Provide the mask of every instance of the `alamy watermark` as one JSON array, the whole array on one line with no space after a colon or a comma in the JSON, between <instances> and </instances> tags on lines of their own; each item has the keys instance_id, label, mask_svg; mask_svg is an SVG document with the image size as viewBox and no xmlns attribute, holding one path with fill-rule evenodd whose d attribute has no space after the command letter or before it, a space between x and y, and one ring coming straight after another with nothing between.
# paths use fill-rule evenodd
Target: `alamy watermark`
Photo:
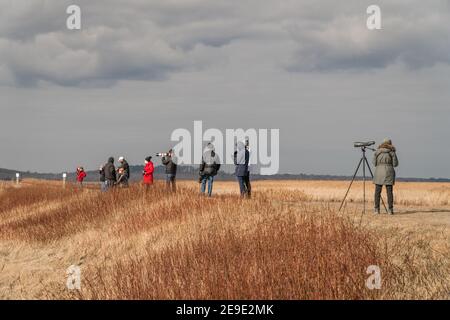
<instances>
[{"instance_id":1,"label":"alamy watermark","mask_svg":"<svg viewBox=\"0 0 450 320\"><path fill-rule=\"evenodd\" d=\"M371 5L367 8L366 12L369 16L367 19L366 25L369 30L379 30L382 28L381 13L381 8L377 5Z\"/></svg>"},{"instance_id":2,"label":"alamy watermark","mask_svg":"<svg viewBox=\"0 0 450 320\"><path fill-rule=\"evenodd\" d=\"M369 30L379 30L382 28L381 23L382 23L381 18L381 10L380 6L374 4L367 7L366 12L369 16L366 21L366 25ZM80 6L76 5L71 5L67 7L66 12L69 15L66 21L66 25L67 29L72 30L81 30L81 10Z\"/></svg>"},{"instance_id":3,"label":"alamy watermark","mask_svg":"<svg viewBox=\"0 0 450 320\"><path fill-rule=\"evenodd\" d=\"M81 28L81 8L77 5L71 5L67 7L66 12L69 16L66 21L66 23L67 29L72 30L80 30Z\"/></svg>"},{"instance_id":4,"label":"alamy watermark","mask_svg":"<svg viewBox=\"0 0 450 320\"><path fill-rule=\"evenodd\" d=\"M76 265L72 265L67 268L66 273L67 277L66 286L68 290L81 290L81 268Z\"/></svg>"},{"instance_id":5,"label":"alamy watermark","mask_svg":"<svg viewBox=\"0 0 450 320\"><path fill-rule=\"evenodd\" d=\"M187 128L179 128L174 130L171 135L171 141L178 143L172 148L174 155L173 159L177 164L186 165L196 165L201 163L205 150L205 145L209 143L214 146L215 153L223 164L236 164L236 161L246 161L244 157L236 157L236 153L240 151L240 146L244 145L249 155L248 165L254 165L257 169L257 173L264 175L272 175L277 174L279 170L280 160L279 154L280 146L279 138L280 134L279 129L256 129L252 128L245 130L241 128L237 129L226 129L222 131L216 128L210 128L203 131L203 121L194 121L192 134Z\"/></svg>"},{"instance_id":6,"label":"alamy watermark","mask_svg":"<svg viewBox=\"0 0 450 320\"><path fill-rule=\"evenodd\" d=\"M370 290L379 289L377 290L381 289L381 270L379 266L375 265L371 265L367 268L366 273L370 275L367 279L366 282L366 287Z\"/></svg>"}]
</instances>

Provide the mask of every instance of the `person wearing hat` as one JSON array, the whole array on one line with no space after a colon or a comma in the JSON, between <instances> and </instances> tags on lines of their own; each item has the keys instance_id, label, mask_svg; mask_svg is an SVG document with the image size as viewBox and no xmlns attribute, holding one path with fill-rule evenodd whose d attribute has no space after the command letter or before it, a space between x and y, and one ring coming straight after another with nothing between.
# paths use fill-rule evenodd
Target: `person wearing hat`
<instances>
[{"instance_id":1,"label":"person wearing hat","mask_svg":"<svg viewBox=\"0 0 450 320\"><path fill-rule=\"evenodd\" d=\"M375 172L373 182L375 184L374 211L375 215L380 213L380 203L382 188L383 184L386 188L388 198L389 214L394 214L394 207L393 188L395 181L396 174L394 168L398 166L399 162L396 153L396 148L392 145L392 141L389 139L385 139L375 152L373 158L373 164L375 167Z\"/></svg>"},{"instance_id":2,"label":"person wearing hat","mask_svg":"<svg viewBox=\"0 0 450 320\"><path fill-rule=\"evenodd\" d=\"M125 160L123 156L122 156L120 157L119 157L118 161L120 164L119 168L117 169L122 169L123 173L122 172L123 177L122 182L126 187L128 184L128 182L130 178L130 170L128 162Z\"/></svg>"},{"instance_id":3,"label":"person wearing hat","mask_svg":"<svg viewBox=\"0 0 450 320\"><path fill-rule=\"evenodd\" d=\"M116 182L116 172L114 164L114 158L110 157L107 162L103 167L105 178L105 191L109 190L110 188L114 187L114 186Z\"/></svg>"},{"instance_id":4,"label":"person wearing hat","mask_svg":"<svg viewBox=\"0 0 450 320\"><path fill-rule=\"evenodd\" d=\"M153 180L154 166L153 162L151 161L152 157L151 156L147 156L149 157L145 158L145 165L143 171L143 183L147 188L153 184Z\"/></svg>"},{"instance_id":5,"label":"person wearing hat","mask_svg":"<svg viewBox=\"0 0 450 320\"><path fill-rule=\"evenodd\" d=\"M176 192L176 182L177 164L177 160L172 149L170 149L167 154L162 157L161 161L164 166L165 166L166 180L166 188L172 192Z\"/></svg>"}]
</instances>

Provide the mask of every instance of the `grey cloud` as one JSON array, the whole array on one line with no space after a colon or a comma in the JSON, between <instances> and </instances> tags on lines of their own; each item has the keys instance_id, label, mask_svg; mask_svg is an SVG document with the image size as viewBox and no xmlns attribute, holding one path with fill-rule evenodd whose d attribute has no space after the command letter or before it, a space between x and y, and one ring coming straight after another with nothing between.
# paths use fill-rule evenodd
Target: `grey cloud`
<instances>
[{"instance_id":1,"label":"grey cloud","mask_svg":"<svg viewBox=\"0 0 450 320\"><path fill-rule=\"evenodd\" d=\"M370 3L362 0L358 5L346 7L347 12L339 14L339 8L330 16L286 23L285 28L297 46L291 60L284 66L291 71L320 71L374 69L385 68L390 65L397 64L413 69L433 66L439 63L450 64L450 30L447 26L450 16L448 2L438 0L420 3L401 1L393 3L385 1L378 1L382 11L382 30L371 31L366 28L366 18L365 9Z\"/></svg>"},{"instance_id":2,"label":"grey cloud","mask_svg":"<svg viewBox=\"0 0 450 320\"><path fill-rule=\"evenodd\" d=\"M203 1L188 1L180 6L176 2L154 1L150 2L138 1L123 2L109 1L106 5L94 4L88 1L81 1L82 15L82 31L70 31L65 29L65 5L69 4L66 0L54 6L50 5L51 1L32 1L19 7L8 1L1 2L3 27L0 33L0 84L35 85L42 81L64 86L79 86L96 84L111 85L120 80L164 80L173 72L190 69L202 68L211 59L202 52L202 47L220 47L239 37L240 29L234 26L235 22L226 19L217 21L207 15L211 10L211 4L202 10ZM10 15L16 18L8 25L3 18ZM175 13L174 18L168 13ZM176 17L183 17L180 22ZM216 9L224 7L219 5Z\"/></svg>"},{"instance_id":3,"label":"grey cloud","mask_svg":"<svg viewBox=\"0 0 450 320\"><path fill-rule=\"evenodd\" d=\"M290 71L319 71L379 69L394 64L402 64L412 68L431 67L438 63L450 64L450 49L448 23L449 18L448 1L433 0L425 2L399 0L394 3L384 0L378 1L383 13L383 31L369 32L365 26L366 15L365 10L371 2L366 0L347 0L344 5L334 1L286 0L281 2L249 0L245 1L205 0L159 0L147 1L141 0L96 2L85 0L77 1L82 9L82 31L69 31L65 29L65 9L72 1L57 1L31 0L27 2L0 0L0 85L34 86L42 82L66 86L110 86L121 80L139 80L150 81L167 79L173 73L205 68L213 62L220 63L223 58L222 48L234 42L245 41L252 43L284 43L285 54L274 63Z\"/></svg>"}]
</instances>

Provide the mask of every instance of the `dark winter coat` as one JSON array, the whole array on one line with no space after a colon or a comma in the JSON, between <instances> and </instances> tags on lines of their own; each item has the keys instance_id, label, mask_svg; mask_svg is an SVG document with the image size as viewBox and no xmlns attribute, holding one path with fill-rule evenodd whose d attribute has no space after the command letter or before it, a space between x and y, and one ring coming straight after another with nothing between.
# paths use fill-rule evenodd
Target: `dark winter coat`
<instances>
[{"instance_id":1,"label":"dark winter coat","mask_svg":"<svg viewBox=\"0 0 450 320\"><path fill-rule=\"evenodd\" d=\"M237 151L234 152L234 163L236 167L235 168L235 175L239 177L249 176L249 164L250 154L243 143L239 142L237 146Z\"/></svg>"},{"instance_id":2,"label":"dark winter coat","mask_svg":"<svg viewBox=\"0 0 450 320\"><path fill-rule=\"evenodd\" d=\"M130 176L130 170L128 162L125 160L123 160L120 166L119 167L119 168L123 168L124 169L124 173L126 180L129 180Z\"/></svg>"},{"instance_id":3,"label":"dark winter coat","mask_svg":"<svg viewBox=\"0 0 450 320\"><path fill-rule=\"evenodd\" d=\"M221 165L220 164L220 160L213 149L212 148L207 150L204 154L202 158L202 162L199 168L199 172L200 176L213 176L217 175Z\"/></svg>"},{"instance_id":4,"label":"dark winter coat","mask_svg":"<svg viewBox=\"0 0 450 320\"><path fill-rule=\"evenodd\" d=\"M162 157L162 164L165 165L165 173L168 174L176 175L177 169L177 164L173 162L172 157L168 155L169 156L166 156Z\"/></svg>"},{"instance_id":5,"label":"dark winter coat","mask_svg":"<svg viewBox=\"0 0 450 320\"><path fill-rule=\"evenodd\" d=\"M105 177L105 172L104 167L101 167L100 171L99 169L100 178L100 182L105 182L106 178Z\"/></svg>"},{"instance_id":6,"label":"dark winter coat","mask_svg":"<svg viewBox=\"0 0 450 320\"><path fill-rule=\"evenodd\" d=\"M105 179L108 181L116 181L116 172L114 164L114 159L112 158L111 157L105 165L104 164L104 169Z\"/></svg>"}]
</instances>

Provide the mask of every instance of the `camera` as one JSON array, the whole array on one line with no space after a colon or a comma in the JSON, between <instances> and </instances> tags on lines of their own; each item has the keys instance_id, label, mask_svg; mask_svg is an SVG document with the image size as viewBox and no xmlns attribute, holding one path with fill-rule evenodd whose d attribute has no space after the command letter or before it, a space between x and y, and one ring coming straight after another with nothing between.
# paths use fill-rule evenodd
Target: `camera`
<instances>
[{"instance_id":1,"label":"camera","mask_svg":"<svg viewBox=\"0 0 450 320\"><path fill-rule=\"evenodd\" d=\"M156 156L159 157L165 157L169 155L168 153L156 153Z\"/></svg>"},{"instance_id":2,"label":"camera","mask_svg":"<svg viewBox=\"0 0 450 320\"><path fill-rule=\"evenodd\" d=\"M371 146L375 144L375 141L369 141L365 142L354 142L354 147L357 148L363 148Z\"/></svg>"}]
</instances>

